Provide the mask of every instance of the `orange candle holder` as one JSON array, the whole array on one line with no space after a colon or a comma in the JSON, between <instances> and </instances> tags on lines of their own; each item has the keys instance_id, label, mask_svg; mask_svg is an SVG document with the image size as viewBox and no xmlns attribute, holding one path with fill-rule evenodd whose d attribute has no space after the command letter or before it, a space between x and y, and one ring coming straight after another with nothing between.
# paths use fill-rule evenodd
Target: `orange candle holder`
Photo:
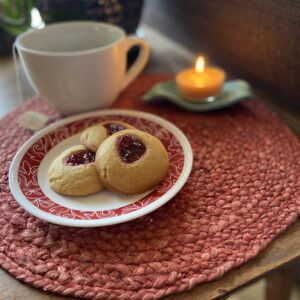
<instances>
[{"instance_id":1,"label":"orange candle holder","mask_svg":"<svg viewBox=\"0 0 300 300\"><path fill-rule=\"evenodd\" d=\"M225 72L219 68L211 67L205 67L204 57L200 56L196 62L195 68L184 70L177 75L175 81L180 95L185 99L189 101L201 101L205 100L209 97L214 96L221 92L224 84L225 78Z\"/></svg>"}]
</instances>

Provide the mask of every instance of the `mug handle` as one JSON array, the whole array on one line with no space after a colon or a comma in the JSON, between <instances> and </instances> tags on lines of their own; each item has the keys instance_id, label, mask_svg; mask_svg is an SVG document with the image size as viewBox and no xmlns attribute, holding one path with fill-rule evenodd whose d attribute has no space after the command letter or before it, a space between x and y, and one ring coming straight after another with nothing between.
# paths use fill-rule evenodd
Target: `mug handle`
<instances>
[{"instance_id":1,"label":"mug handle","mask_svg":"<svg viewBox=\"0 0 300 300\"><path fill-rule=\"evenodd\" d=\"M142 70L146 64L149 58L150 51L149 50L149 46L147 42L140 38L135 37L134 35L131 35L126 38L125 43L126 43L125 47L125 51L128 52L131 47L136 46L140 46L140 49L139 54L137 58L133 64L129 69L125 75L125 79L121 89L122 90L128 86L138 75Z\"/></svg>"}]
</instances>

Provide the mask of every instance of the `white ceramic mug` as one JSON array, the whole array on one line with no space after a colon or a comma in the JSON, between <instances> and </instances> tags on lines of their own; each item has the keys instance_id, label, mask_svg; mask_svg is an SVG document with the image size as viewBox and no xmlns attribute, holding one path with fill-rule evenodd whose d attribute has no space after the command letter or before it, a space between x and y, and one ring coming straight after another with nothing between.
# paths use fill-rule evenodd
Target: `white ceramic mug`
<instances>
[{"instance_id":1,"label":"white ceramic mug","mask_svg":"<svg viewBox=\"0 0 300 300\"><path fill-rule=\"evenodd\" d=\"M68 115L90 110L109 107L114 101L122 90L141 72L149 58L149 45L143 40L133 36L126 37L125 32L120 28L116 26L98 22L65 22L47 26L42 29L25 32L18 37L15 44L23 66L28 77L35 90L43 96L60 112L64 115ZM127 72L126 70L127 51L135 45L140 46L139 56Z\"/></svg>"}]
</instances>

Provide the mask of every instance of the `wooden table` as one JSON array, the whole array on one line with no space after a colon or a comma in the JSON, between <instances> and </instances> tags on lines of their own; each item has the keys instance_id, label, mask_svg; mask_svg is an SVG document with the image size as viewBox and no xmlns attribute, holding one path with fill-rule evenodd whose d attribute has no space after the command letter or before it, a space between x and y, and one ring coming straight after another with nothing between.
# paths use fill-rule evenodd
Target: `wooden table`
<instances>
[{"instance_id":1,"label":"wooden table","mask_svg":"<svg viewBox=\"0 0 300 300\"><path fill-rule=\"evenodd\" d=\"M291 276L291 267L293 262L300 257L300 222L298 221L286 231L286 232L273 241L271 245L258 256L241 267L226 274L220 279L209 283L202 284L190 291L182 294L173 295L166 298L172 300L178 299L193 300L199 299L203 300L208 299L214 299L220 297L225 297L235 290L260 278L268 273L268 298L273 300L286 299L286 294L288 290L288 282L293 280L288 280L288 276ZM168 72L175 73L181 69L191 65L195 55L186 49L180 47L173 42L151 28L144 25L142 27L151 46L152 50L151 58L145 72ZM73 299L69 297L63 297L50 294L21 283L11 277L4 271L0 269L0 300L25 299L29 299L33 300L37 299L46 300ZM0 117L17 106L20 102L19 94L17 90L13 61L11 57L0 58ZM294 131L300 139L300 112L295 112L271 99L259 91L256 91L264 100ZM26 98L35 94L21 71L20 81L22 98ZM280 282L285 279L284 289Z\"/></svg>"}]
</instances>

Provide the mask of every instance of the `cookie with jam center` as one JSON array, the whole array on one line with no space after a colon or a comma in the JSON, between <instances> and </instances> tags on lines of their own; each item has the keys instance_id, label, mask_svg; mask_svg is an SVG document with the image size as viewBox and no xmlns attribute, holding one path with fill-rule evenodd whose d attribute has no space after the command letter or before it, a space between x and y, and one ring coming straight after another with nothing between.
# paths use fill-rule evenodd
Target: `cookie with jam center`
<instances>
[{"instance_id":1,"label":"cookie with jam center","mask_svg":"<svg viewBox=\"0 0 300 300\"><path fill-rule=\"evenodd\" d=\"M68 196L83 196L92 194L100 191L104 188L97 173L95 165L95 153L89 150L81 144L77 146L74 146L66 150L53 161L48 172L48 178L51 189L60 194Z\"/></svg>"},{"instance_id":2,"label":"cookie with jam center","mask_svg":"<svg viewBox=\"0 0 300 300\"><path fill-rule=\"evenodd\" d=\"M108 121L102 122L93 126L89 127L83 131L80 137L80 143L86 147L88 149L94 152L96 152L101 143L108 137L116 133L117 132L127 129L134 128L134 127L124 122L114 120L110 120Z\"/></svg>"},{"instance_id":3,"label":"cookie with jam center","mask_svg":"<svg viewBox=\"0 0 300 300\"><path fill-rule=\"evenodd\" d=\"M114 134L109 137L101 144L96 153L96 159L95 163L101 181L106 188L119 193L128 194L137 194L145 192L157 186L167 175L169 167L169 159L168 154L164 146L159 139L148 133L133 129L127 129Z\"/></svg>"}]
</instances>

